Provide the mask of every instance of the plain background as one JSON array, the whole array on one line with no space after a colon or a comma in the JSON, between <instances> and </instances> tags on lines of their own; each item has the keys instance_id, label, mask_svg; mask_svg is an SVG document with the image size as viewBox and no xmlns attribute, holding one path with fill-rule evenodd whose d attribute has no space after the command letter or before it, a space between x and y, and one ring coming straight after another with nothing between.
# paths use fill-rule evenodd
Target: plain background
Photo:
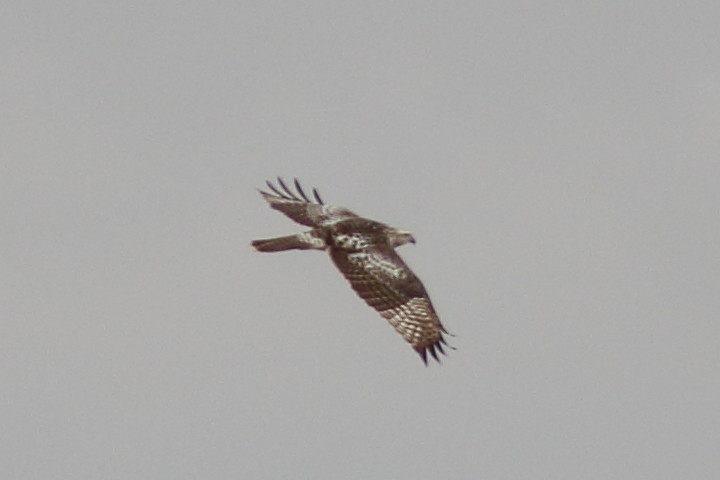
<instances>
[{"instance_id":1,"label":"plain background","mask_svg":"<svg viewBox=\"0 0 720 480\"><path fill-rule=\"evenodd\" d=\"M2 229L0 236L0 476L5 479L438 479L720 479L720 335L718 293L720 282L720 3L708 1L258 2L220 1L9 1L0 6L0 205ZM255 189L277 174L317 187L327 202L414 232L419 244L399 250L426 286L458 350L428 368L376 313L358 299L322 252L254 253L250 240L303 230L266 206Z\"/></svg>"}]
</instances>

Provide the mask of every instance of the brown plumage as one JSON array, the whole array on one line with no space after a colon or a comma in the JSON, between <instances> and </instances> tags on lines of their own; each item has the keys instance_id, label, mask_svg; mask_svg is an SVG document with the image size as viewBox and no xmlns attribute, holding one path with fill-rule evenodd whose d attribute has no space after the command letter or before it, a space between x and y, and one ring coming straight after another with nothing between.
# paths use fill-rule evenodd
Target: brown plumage
<instances>
[{"instance_id":1,"label":"brown plumage","mask_svg":"<svg viewBox=\"0 0 720 480\"><path fill-rule=\"evenodd\" d=\"M427 351L439 362L438 353L445 353L442 345L447 345L443 336L445 331L422 283L395 251L395 247L416 242L409 232L399 230L385 224L361 217L344 208L325 205L316 189L312 190L313 200L307 196L296 179L294 192L278 177L278 186L265 182L272 193L260 190L261 194L272 208L281 212L298 223L313 228L306 232L277 238L253 241L252 245L260 252L272 252L295 249L327 250L334 263L360 297L381 314L394 328L418 353L427 365Z\"/></svg>"}]
</instances>

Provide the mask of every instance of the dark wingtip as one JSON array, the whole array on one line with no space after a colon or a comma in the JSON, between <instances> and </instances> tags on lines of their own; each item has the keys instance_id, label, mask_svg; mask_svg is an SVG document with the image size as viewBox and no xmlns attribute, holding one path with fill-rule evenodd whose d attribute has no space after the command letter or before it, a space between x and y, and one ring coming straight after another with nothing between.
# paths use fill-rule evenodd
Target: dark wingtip
<instances>
[{"instance_id":1,"label":"dark wingtip","mask_svg":"<svg viewBox=\"0 0 720 480\"><path fill-rule=\"evenodd\" d=\"M278 176L277 179L278 183L291 199L298 200L299 202L300 198L295 195L295 193L290 190L285 183L282 178Z\"/></svg>"},{"instance_id":2,"label":"dark wingtip","mask_svg":"<svg viewBox=\"0 0 720 480\"><path fill-rule=\"evenodd\" d=\"M276 188L274 184L273 184L268 180L266 180L266 184L272 192L273 192L278 196L282 198L287 198L286 195L281 192Z\"/></svg>"},{"instance_id":3,"label":"dark wingtip","mask_svg":"<svg viewBox=\"0 0 720 480\"><path fill-rule=\"evenodd\" d=\"M311 203L311 202L303 190L297 178L294 179L294 184L296 188L297 191L300 195L307 203Z\"/></svg>"},{"instance_id":4,"label":"dark wingtip","mask_svg":"<svg viewBox=\"0 0 720 480\"><path fill-rule=\"evenodd\" d=\"M449 345L448 346L441 336L436 342L428 345L413 347L420 356L427 367L428 363L428 357L427 353L429 352L433 359L442 365L441 357L437 354L447 355L442 345L444 344L448 347L454 350L456 348Z\"/></svg>"},{"instance_id":5,"label":"dark wingtip","mask_svg":"<svg viewBox=\"0 0 720 480\"><path fill-rule=\"evenodd\" d=\"M428 365L427 358L427 353L425 347L418 346L420 347L415 347L416 352L419 354L422 360L426 366Z\"/></svg>"},{"instance_id":6,"label":"dark wingtip","mask_svg":"<svg viewBox=\"0 0 720 480\"><path fill-rule=\"evenodd\" d=\"M428 346L428 349L435 360L439 363L440 361L437 355L436 349L435 348L435 344L430 344L432 345Z\"/></svg>"},{"instance_id":7,"label":"dark wingtip","mask_svg":"<svg viewBox=\"0 0 720 480\"><path fill-rule=\"evenodd\" d=\"M301 201L307 203L314 203L306 194L297 178L294 179L294 185L297 193L290 189L281 176L277 176L276 180L279 187L267 179L265 182L271 193L258 189L259 192L263 195L277 196L284 199L289 200ZM313 195L318 204L323 205L324 204L316 188L313 188Z\"/></svg>"},{"instance_id":8,"label":"dark wingtip","mask_svg":"<svg viewBox=\"0 0 720 480\"><path fill-rule=\"evenodd\" d=\"M437 344L439 346L442 344L453 350L457 350L457 348L452 345L449 344L445 339L442 334L441 334ZM447 334L454 337L455 335L445 332Z\"/></svg>"}]
</instances>

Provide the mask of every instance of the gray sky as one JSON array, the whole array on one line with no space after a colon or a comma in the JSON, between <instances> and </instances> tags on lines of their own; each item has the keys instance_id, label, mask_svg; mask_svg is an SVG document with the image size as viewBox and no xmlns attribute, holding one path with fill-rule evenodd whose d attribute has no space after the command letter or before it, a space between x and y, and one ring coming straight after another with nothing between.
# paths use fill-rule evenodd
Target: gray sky
<instances>
[{"instance_id":1,"label":"gray sky","mask_svg":"<svg viewBox=\"0 0 720 480\"><path fill-rule=\"evenodd\" d=\"M6 2L0 10L1 77L0 264L0 477L7 479L438 479L720 479L720 326L719 321L720 239L720 8L717 2L618 1L562 2L217 2ZM428 368L379 316L358 299L322 252L255 253L249 241L303 229L267 207L254 189L278 174L318 187L326 201L414 232L419 244L399 250L427 287L458 351Z\"/></svg>"}]
</instances>

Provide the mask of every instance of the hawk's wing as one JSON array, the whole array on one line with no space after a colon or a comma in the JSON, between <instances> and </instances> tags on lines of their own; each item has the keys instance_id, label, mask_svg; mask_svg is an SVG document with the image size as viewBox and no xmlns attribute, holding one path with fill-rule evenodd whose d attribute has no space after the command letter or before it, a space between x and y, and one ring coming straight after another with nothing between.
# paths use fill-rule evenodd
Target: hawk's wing
<instances>
[{"instance_id":1,"label":"hawk's wing","mask_svg":"<svg viewBox=\"0 0 720 480\"><path fill-rule=\"evenodd\" d=\"M331 248L331 256L335 264L351 284L352 288L372 307L377 310L420 355L427 364L427 350L438 361L437 352L445 353L442 346L445 342L443 335L444 329L421 282L392 248L375 247L361 251L349 251Z\"/></svg>"},{"instance_id":2,"label":"hawk's wing","mask_svg":"<svg viewBox=\"0 0 720 480\"><path fill-rule=\"evenodd\" d=\"M316 189L313 188L314 202L307 196L296 179L294 183L297 193L288 188L282 179L278 177L278 184L282 188L278 188L270 182L266 182L273 194L260 190L261 194L272 208L281 212L296 222L307 226L316 227L333 223L345 219L358 217L354 213L344 208L328 206L323 203Z\"/></svg>"}]
</instances>

